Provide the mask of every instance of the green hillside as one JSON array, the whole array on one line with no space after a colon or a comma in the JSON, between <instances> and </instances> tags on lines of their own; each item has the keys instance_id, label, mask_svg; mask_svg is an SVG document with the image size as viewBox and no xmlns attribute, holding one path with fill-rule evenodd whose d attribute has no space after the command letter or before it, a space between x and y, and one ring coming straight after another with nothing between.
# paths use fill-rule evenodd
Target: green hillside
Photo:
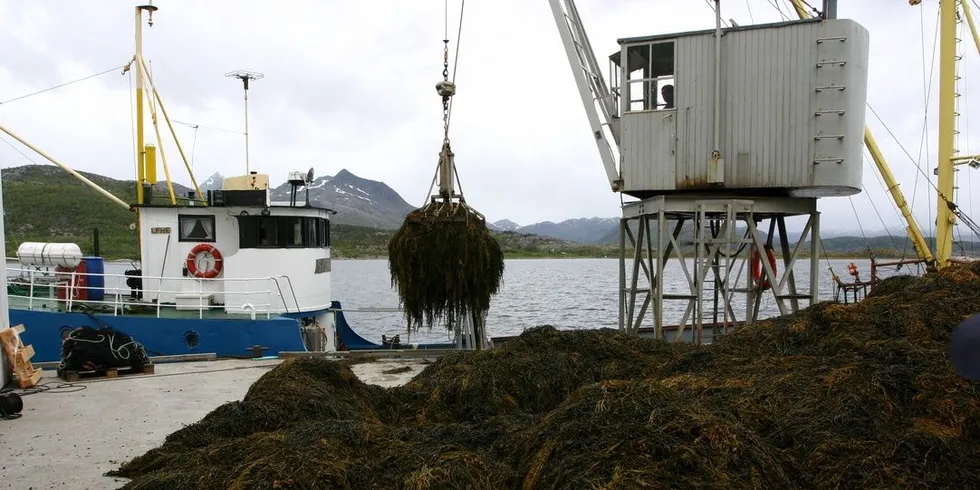
<instances>
[{"instance_id":1,"label":"green hillside","mask_svg":"<svg viewBox=\"0 0 980 490\"><path fill-rule=\"evenodd\" d=\"M5 212L6 250L8 256L13 256L19 244L26 241L57 242L75 242L87 253L93 253L93 229L99 228L101 255L113 259L137 258L136 231L129 227L135 223L135 214L113 202L58 167L42 165L26 165L2 170L4 208ZM615 248L572 243L552 238L509 232L496 234L509 257L589 257L609 255ZM335 256L349 258L385 257L387 253L387 243L394 231L334 223L332 227L332 240ZM126 202L135 202L135 182L116 180L98 175L80 172L86 177ZM156 194L162 199L167 190L159 185ZM186 188L178 185L177 192L187 192Z\"/></svg>"},{"instance_id":2,"label":"green hillside","mask_svg":"<svg viewBox=\"0 0 980 490\"><path fill-rule=\"evenodd\" d=\"M119 206L58 167L44 165L26 165L2 170L7 255L12 257L21 241L77 242L86 254L93 251L93 228L99 228L101 255L113 259L137 257L135 222L135 214ZM543 236L508 231L494 233L508 257L618 257L618 244L583 244ZM337 258L370 258L385 257L388 242L394 231L334 223L332 230L333 253ZM866 257L870 247L878 257L914 257L914 249L904 235L889 237L844 237L824 238L821 243L828 257ZM88 178L127 202L135 201L135 182L117 180L93 174L82 173ZM965 242L954 247L954 254L976 255L976 242ZM163 200L166 190L159 183L154 195ZM687 232L681 240L689 244L693 233ZM176 192L183 193L189 190L182 186L175 186Z\"/></svg>"},{"instance_id":3,"label":"green hillside","mask_svg":"<svg viewBox=\"0 0 980 490\"><path fill-rule=\"evenodd\" d=\"M6 248L8 256L13 255L21 241L65 241L78 243L85 253L91 253L93 229L99 228L101 253L109 258L136 257L136 231L129 228L135 221L135 214L113 202L57 167L36 165L2 169ZM135 202L135 182L125 182L82 172L86 177L126 202Z\"/></svg>"}]
</instances>

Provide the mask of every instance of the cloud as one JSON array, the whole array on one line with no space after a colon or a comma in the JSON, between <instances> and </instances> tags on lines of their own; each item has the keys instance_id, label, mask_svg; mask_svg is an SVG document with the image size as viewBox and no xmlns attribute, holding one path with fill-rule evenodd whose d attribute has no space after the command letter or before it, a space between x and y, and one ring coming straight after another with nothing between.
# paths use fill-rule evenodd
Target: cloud
<instances>
[{"instance_id":1,"label":"cloud","mask_svg":"<svg viewBox=\"0 0 980 490\"><path fill-rule=\"evenodd\" d=\"M280 183L289 171L313 167L318 175L334 174L344 168L364 177L386 182L413 204L420 205L430 185L442 139L442 107L433 85L441 79L445 15L443 2L329 2L301 0L272 4L256 0L180 2L158 0L152 28L144 26L144 50L171 118L200 127L174 126L199 181L218 170L226 176L244 172L242 85L224 74L242 68L265 73L249 90L250 165ZM466 200L493 220L508 218L523 224L583 216L618 216L619 198L609 188L547 1L467 2L461 40L455 37L459 2L449 2L450 55L460 46L451 136ZM126 63L133 53L133 9L115 2L90 0L54 6L43 2L0 3L0 102ZM924 119L922 39L929 62L935 36L937 4L933 0L916 7L884 0L841 2L838 15L858 20L872 32L869 102L896 136L892 138L869 110L867 118L891 165L924 228L936 200L913 160L918 160ZM0 106L0 123L77 169L131 179L134 173L131 77L113 73ZM711 28L715 24L709 1L579 0L578 6L601 66L618 47L617 38ZM856 229L859 221L868 230L904 227L870 161L865 163L865 192L852 198L822 199L823 229ZM964 33L960 107L961 152L976 152L968 123L980 124L965 88L978 78L977 55L968 32ZM722 3L723 17L743 24L778 21L793 14L784 0ZM958 174L958 202L969 213L980 201L972 192L976 172L965 168ZM926 157L935 162L937 97L933 83ZM174 145L163 145L173 177L181 183L190 183ZM0 166L28 164L19 153L0 143ZM896 140L915 158L909 160ZM934 164L922 165L929 175Z\"/></svg>"}]
</instances>

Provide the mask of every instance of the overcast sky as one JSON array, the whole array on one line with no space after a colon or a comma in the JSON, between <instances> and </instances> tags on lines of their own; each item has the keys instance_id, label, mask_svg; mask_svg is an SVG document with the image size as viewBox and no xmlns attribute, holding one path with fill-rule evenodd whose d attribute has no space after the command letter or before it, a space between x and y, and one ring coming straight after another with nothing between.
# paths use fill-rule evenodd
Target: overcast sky
<instances>
[{"instance_id":1,"label":"overcast sky","mask_svg":"<svg viewBox=\"0 0 980 490\"><path fill-rule=\"evenodd\" d=\"M421 205L431 182L441 142L441 102L433 87L441 79L444 0L282 1L155 0L154 27L144 27L144 50L171 119L200 126L175 125L199 182L218 170L227 177L244 171L243 106L241 83L224 75L239 68L265 74L250 90L251 169L269 173L274 184L283 182L288 171L314 168L317 175L332 175L345 168L361 177L384 181L414 205ZM547 0L498 0L466 3L451 136L466 200L492 220L509 218L521 224L578 217L618 216L619 196L610 192ZM133 2L91 0L59 2L0 0L0 102L127 63L133 52ZM930 69L938 16L938 1L926 0L916 8L895 0L840 0L839 16L857 20L871 31L870 103L914 158L908 158L869 110L868 120L903 187L923 227L929 230L935 199L916 166L923 140L924 92L923 48ZM130 77L117 71L35 96L0 104L0 123L77 169L128 179L134 178ZM713 12L707 0L580 0L578 6L601 64L618 48L616 38L714 27ZM865 192L852 198L821 199L824 230L859 229L854 208L867 232L887 226L901 230L900 219L869 160L865 162ZM980 79L977 51L965 31L959 150L973 154L980 140L970 141L970 117L980 128L976 102L965 88ZM778 21L793 15L786 0L724 0L723 17L743 24ZM971 192L977 172L962 168L958 202L967 212L980 211L980 197ZM930 163L921 167L930 174L935 161L937 92L932 91L928 134ZM31 162L0 141L0 166L11 167ZM189 185L189 178L171 144L166 155L175 180ZM449 1L451 49L455 50L459 0ZM14 143L38 163L44 159Z\"/></svg>"}]
</instances>

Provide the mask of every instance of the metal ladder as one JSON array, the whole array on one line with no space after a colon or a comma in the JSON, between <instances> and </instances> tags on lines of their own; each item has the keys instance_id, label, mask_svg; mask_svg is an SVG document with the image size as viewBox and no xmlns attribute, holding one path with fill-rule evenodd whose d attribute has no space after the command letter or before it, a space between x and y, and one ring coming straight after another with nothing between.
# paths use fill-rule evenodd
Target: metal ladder
<instances>
[{"instance_id":1,"label":"metal ladder","mask_svg":"<svg viewBox=\"0 0 980 490\"><path fill-rule=\"evenodd\" d=\"M815 42L817 62L815 63L814 74L816 98L818 109L814 112L815 124L814 144L814 165L829 163L844 164L844 159L839 156L842 152L844 139L840 122L846 111L840 104L840 93L846 90L846 85L834 81L842 78L843 68L848 61L837 55L842 51L839 47L848 41L846 36L834 36L830 37L818 37ZM821 78L830 78L829 83L822 82Z\"/></svg>"}]
</instances>

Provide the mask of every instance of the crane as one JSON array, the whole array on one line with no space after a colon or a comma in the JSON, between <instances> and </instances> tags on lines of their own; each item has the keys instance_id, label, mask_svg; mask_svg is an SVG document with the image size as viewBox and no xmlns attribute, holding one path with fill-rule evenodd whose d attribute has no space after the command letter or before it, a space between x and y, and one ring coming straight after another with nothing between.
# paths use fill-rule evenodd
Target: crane
<instances>
[{"instance_id":1,"label":"crane","mask_svg":"<svg viewBox=\"0 0 980 490\"><path fill-rule=\"evenodd\" d=\"M980 53L980 36L967 0L957 0L952 2L940 2L940 95L939 154L936 210L937 218L936 246L933 252L913 215L911 209L898 181L889 166L870 128L866 126L864 134L865 147L886 185L888 192L905 221L907 233L915 249L919 261L930 267L941 268L948 266L951 257L954 227L958 218L980 238L980 226L963 213L953 200L955 167L964 164L980 169L980 155L955 156L954 143L956 114L954 108L956 75L955 26L959 14L966 19L978 51ZM617 165L621 163L619 149L621 130L618 114L619 94L609 89L603 78L574 0L549 0L564 48L598 148L603 166L613 191L619 191L623 181ZM808 6L802 0L790 0L800 20L811 18ZM824 0L822 17L836 18L837 0ZM921 5L921 0L907 0L911 6Z\"/></svg>"},{"instance_id":2,"label":"crane","mask_svg":"<svg viewBox=\"0 0 980 490\"><path fill-rule=\"evenodd\" d=\"M582 99L610 186L614 192L621 190L622 180L618 168L620 156L618 148L621 136L617 112L618 96L610 91L601 73L594 53L573 0L549 0L550 5L580 94Z\"/></svg>"}]
</instances>

